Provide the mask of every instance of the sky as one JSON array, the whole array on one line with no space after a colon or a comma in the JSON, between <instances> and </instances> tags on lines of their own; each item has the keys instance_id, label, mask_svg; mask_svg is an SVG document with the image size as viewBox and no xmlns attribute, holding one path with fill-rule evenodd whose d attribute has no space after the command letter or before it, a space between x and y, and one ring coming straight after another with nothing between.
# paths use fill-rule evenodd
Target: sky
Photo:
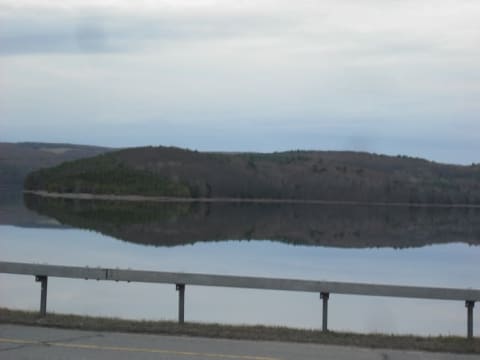
<instances>
[{"instance_id":1,"label":"sky","mask_svg":"<svg viewBox=\"0 0 480 360\"><path fill-rule=\"evenodd\" d=\"M480 0L356 0L292 1L192 0L124 1L104 0L0 0L0 141L14 142L23 141L63 142L121 147L151 145L170 145L200 150L219 151L350 150L421 157L441 162L469 164L480 160Z\"/></svg>"}]
</instances>

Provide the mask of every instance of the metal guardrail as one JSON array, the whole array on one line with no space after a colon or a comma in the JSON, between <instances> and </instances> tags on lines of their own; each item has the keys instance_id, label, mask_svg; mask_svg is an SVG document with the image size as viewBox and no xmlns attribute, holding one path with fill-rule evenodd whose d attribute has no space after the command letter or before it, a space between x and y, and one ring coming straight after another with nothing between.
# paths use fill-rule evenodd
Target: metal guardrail
<instances>
[{"instance_id":1,"label":"metal guardrail","mask_svg":"<svg viewBox=\"0 0 480 360\"><path fill-rule=\"evenodd\" d=\"M387 285L360 283L336 282L257 277L230 276L190 273L180 273L101 268L78 267L9 262L0 262L0 273L27 275L34 275L41 285L40 315L46 315L48 277L58 277L65 278L154 283L174 284L179 292L179 322L184 323L184 308L185 286L189 285L271 290L276 290L319 293L323 303L322 329L327 332L328 326L328 302L330 294L339 294L394 297L464 301L467 309L467 337L473 338L473 310L475 302L480 300L480 289L463 289L428 287Z\"/></svg>"}]
</instances>

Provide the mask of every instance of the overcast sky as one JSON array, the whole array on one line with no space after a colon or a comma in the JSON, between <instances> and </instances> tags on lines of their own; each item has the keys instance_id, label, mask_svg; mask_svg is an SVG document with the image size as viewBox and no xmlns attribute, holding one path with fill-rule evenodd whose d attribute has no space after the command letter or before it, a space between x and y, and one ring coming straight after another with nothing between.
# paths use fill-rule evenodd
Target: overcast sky
<instances>
[{"instance_id":1,"label":"overcast sky","mask_svg":"<svg viewBox=\"0 0 480 360\"><path fill-rule=\"evenodd\" d=\"M66 142L112 146L172 145L201 150L241 151L275 151L291 149L342 149L417 156L444 162L463 163L480 162L480 0L367 0L277 1L206 0L132 1L0 0L0 141L31 141Z\"/></svg>"}]
</instances>

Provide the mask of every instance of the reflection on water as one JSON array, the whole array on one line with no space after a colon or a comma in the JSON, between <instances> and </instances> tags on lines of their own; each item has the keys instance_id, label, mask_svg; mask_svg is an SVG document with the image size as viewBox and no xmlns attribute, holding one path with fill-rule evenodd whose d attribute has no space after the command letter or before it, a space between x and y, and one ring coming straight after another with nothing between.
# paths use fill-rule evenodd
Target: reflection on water
<instances>
[{"instance_id":1,"label":"reflection on water","mask_svg":"<svg viewBox=\"0 0 480 360\"><path fill-rule=\"evenodd\" d=\"M0 225L12 225L24 227L41 228L47 227L50 228L66 227L51 217L40 215L35 210L30 210L24 206L23 194L17 189L10 189L7 191L0 191Z\"/></svg>"},{"instance_id":2,"label":"reflection on water","mask_svg":"<svg viewBox=\"0 0 480 360\"><path fill-rule=\"evenodd\" d=\"M168 203L113 201L97 201L45 198L33 195L25 195L25 203L28 208L55 219L65 225L92 230L129 242L159 246L170 246L190 244L202 241L245 240L271 240L294 244L353 248L384 247L404 248L443 243L459 242L480 245L480 208L439 208L388 206L318 205L306 204L212 203Z\"/></svg>"},{"instance_id":3,"label":"reflection on water","mask_svg":"<svg viewBox=\"0 0 480 360\"><path fill-rule=\"evenodd\" d=\"M0 219L0 260L86 266L113 267L165 271L239 275L467 288L480 288L478 260L480 256L478 209L443 209L329 206L311 205L207 204L167 204L58 200L29 197L24 200L31 210L24 209L21 203L8 202L8 209L24 215L19 223L14 215ZM464 302L434 301L332 295L329 307L331 329L370 332L465 335L466 317ZM186 290L186 319L190 321L283 325L307 328L321 328L321 303L318 294L199 287L189 286ZM142 319L175 319L177 311L177 295L174 286L58 279L49 280L49 311ZM23 309L38 309L39 287L32 277L0 274L0 306ZM475 327L480 327L480 307L475 307ZM56 227L44 227L45 220L62 224ZM0 203L0 216L7 213Z\"/></svg>"}]
</instances>

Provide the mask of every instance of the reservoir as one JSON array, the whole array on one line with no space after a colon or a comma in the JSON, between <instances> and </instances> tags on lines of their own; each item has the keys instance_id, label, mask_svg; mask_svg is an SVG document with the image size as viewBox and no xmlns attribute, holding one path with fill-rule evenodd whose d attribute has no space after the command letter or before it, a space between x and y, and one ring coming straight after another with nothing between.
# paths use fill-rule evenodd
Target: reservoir
<instances>
[{"instance_id":1,"label":"reservoir","mask_svg":"<svg viewBox=\"0 0 480 360\"><path fill-rule=\"evenodd\" d=\"M438 208L398 206L324 205L315 204L147 203L51 199L10 193L2 195L0 203L0 259L5 261L182 272L408 285L466 288L480 288L480 208ZM421 300L332 295L329 304L329 326L331 330L344 331L431 335L465 335L466 310L463 302ZM213 322L233 324L260 324L321 329L321 301L319 295L270 291L196 287L186 288L186 321ZM136 319L175 320L177 315L177 294L174 286L162 285L100 282L51 278L49 282L48 311ZM32 277L0 274L0 306L17 309L38 310L39 286ZM480 327L479 304L474 309L475 329Z\"/></svg>"}]
</instances>

